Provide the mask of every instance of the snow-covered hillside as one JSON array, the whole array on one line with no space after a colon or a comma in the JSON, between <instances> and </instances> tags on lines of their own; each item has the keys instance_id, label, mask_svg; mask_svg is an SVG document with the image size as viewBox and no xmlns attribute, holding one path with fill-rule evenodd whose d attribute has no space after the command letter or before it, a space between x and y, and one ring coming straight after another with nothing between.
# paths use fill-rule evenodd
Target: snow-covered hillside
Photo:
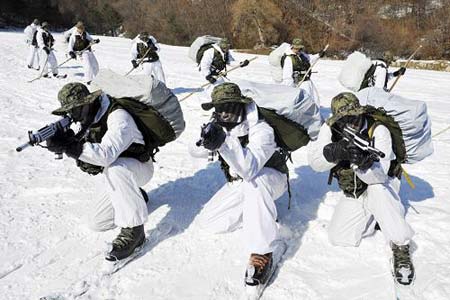
<instances>
[{"instance_id":1,"label":"snow-covered hillside","mask_svg":"<svg viewBox=\"0 0 450 300\"><path fill-rule=\"evenodd\" d=\"M186 146L198 138L201 124L209 118L200 108L196 95L181 103L188 126L180 138L157 153L154 179L145 188L150 198L149 210L151 214L145 228L148 235L160 224L171 224L173 228L170 236L150 246L144 255L110 277L99 277L96 272L102 263L105 244L113 239L118 232L94 233L88 229L85 220L93 193L95 178L79 171L71 159L55 160L52 154L39 147L29 148L18 154L14 149L27 140L27 130L35 130L56 119L49 112L58 106L57 92L67 82L81 79L82 67L76 62L68 62L59 72L68 74L68 79L42 79L32 83L26 82L40 74L36 71L28 70L25 61L27 50L20 32L0 32L0 211L0 299L28 300L50 295L65 295L67 299L115 299L119 300L158 299L238 299L243 289L243 274L248 254L241 252L240 231L222 235L210 235L197 229L195 218L206 202L224 182L218 163L209 164L206 160L190 158ZM340 193L336 184L327 186L328 173L316 173L307 164L305 148L293 153L293 162L290 166L293 195L291 210L287 210L287 194L277 201L280 225L289 247L273 283L266 289L263 299L337 300L341 299L390 300L397 299L389 267L389 251L386 247L381 232L365 239L358 248L331 247L327 239L327 226ZM450 130L434 139L435 153L423 162L406 167L417 187L414 191L404 182L400 194L407 209L407 219L415 230L413 254L417 275L415 285L404 292L410 294L404 300L446 300L450 298ZM397 94L427 102L435 133L450 125L450 73L408 70L395 89ZM192 61L187 56L187 48L162 45L161 57L168 85L180 98L204 83ZM100 37L101 43L93 47L101 68L109 68L120 74L126 73L131 67L129 55L130 39ZM329 114L330 99L343 89L336 78L343 62L323 60L317 64L314 81L320 93L323 113ZM247 67L231 73L229 77L271 83L267 57L261 56ZM64 60L65 46L60 35L56 34L56 55L60 63ZM238 61L252 56L244 54L235 54Z\"/></svg>"}]
</instances>

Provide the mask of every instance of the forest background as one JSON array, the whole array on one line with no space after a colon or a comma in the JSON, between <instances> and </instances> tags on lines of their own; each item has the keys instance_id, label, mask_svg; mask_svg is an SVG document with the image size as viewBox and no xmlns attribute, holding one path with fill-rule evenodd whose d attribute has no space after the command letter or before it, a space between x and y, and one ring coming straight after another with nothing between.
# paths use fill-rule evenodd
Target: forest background
<instances>
[{"instance_id":1,"label":"forest background","mask_svg":"<svg viewBox=\"0 0 450 300\"><path fill-rule=\"evenodd\" d=\"M161 42L166 44L187 46L198 36L206 34L229 38L232 42L233 48L248 49L264 52L273 46L300 36L309 52L319 51L326 43L330 44L329 55L341 58L354 50L362 50L374 57L389 49L397 57L407 57L419 44L424 47L416 57L420 59L450 59L450 0L340 0L334 1L318 0L128 0L3 0L0 3L0 28L24 27L37 18L42 21L48 21L52 30L62 30L72 27L78 20L82 20L90 33L105 35L122 35L133 38L139 31L147 30Z\"/></svg>"}]
</instances>

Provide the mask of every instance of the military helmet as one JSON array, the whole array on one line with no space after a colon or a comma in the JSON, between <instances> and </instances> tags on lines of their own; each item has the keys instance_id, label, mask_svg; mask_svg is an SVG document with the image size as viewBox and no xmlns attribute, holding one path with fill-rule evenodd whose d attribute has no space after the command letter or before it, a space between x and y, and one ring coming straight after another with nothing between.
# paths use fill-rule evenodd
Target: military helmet
<instances>
[{"instance_id":1,"label":"military helmet","mask_svg":"<svg viewBox=\"0 0 450 300\"><path fill-rule=\"evenodd\" d=\"M43 23L42 21L41 28L46 29L48 28L49 24L48 22L44 21Z\"/></svg>"},{"instance_id":2,"label":"military helmet","mask_svg":"<svg viewBox=\"0 0 450 300\"><path fill-rule=\"evenodd\" d=\"M383 53L383 60L388 64L392 63L394 61L394 57L391 51L388 50Z\"/></svg>"},{"instance_id":3,"label":"military helmet","mask_svg":"<svg viewBox=\"0 0 450 300\"><path fill-rule=\"evenodd\" d=\"M39 20L38 19L34 19L32 23L35 25L39 25Z\"/></svg>"},{"instance_id":4,"label":"military helmet","mask_svg":"<svg viewBox=\"0 0 450 300\"><path fill-rule=\"evenodd\" d=\"M361 106L357 97L352 93L348 92L344 92L337 95L333 98L331 102L331 107L332 115L327 121L327 125L331 126L337 121L341 118L347 116L356 116L365 113L365 107Z\"/></svg>"},{"instance_id":5,"label":"military helmet","mask_svg":"<svg viewBox=\"0 0 450 300\"><path fill-rule=\"evenodd\" d=\"M142 40L147 40L149 37L149 33L147 31L143 31L139 33L138 37Z\"/></svg>"},{"instance_id":6,"label":"military helmet","mask_svg":"<svg viewBox=\"0 0 450 300\"><path fill-rule=\"evenodd\" d=\"M231 45L230 41L226 38L222 38L218 44L220 48L224 51L228 51L230 49Z\"/></svg>"},{"instance_id":7,"label":"military helmet","mask_svg":"<svg viewBox=\"0 0 450 300\"><path fill-rule=\"evenodd\" d=\"M212 101L210 102L204 103L201 105L204 110L209 110L217 105L228 103L240 103L247 104L253 101L251 98L243 96L239 87L236 83L227 82L219 85L214 88L211 95Z\"/></svg>"},{"instance_id":8,"label":"military helmet","mask_svg":"<svg viewBox=\"0 0 450 300\"><path fill-rule=\"evenodd\" d=\"M75 26L77 29L84 31L85 29L84 23L82 21L78 21Z\"/></svg>"},{"instance_id":9,"label":"military helmet","mask_svg":"<svg viewBox=\"0 0 450 300\"><path fill-rule=\"evenodd\" d=\"M102 91L98 90L92 93L90 93L88 89L84 84L77 82L73 82L67 84L62 87L58 94L58 99L61 104L61 107L53 111L52 114L59 115L64 115L74 108L88 104L93 102L101 95Z\"/></svg>"},{"instance_id":10,"label":"military helmet","mask_svg":"<svg viewBox=\"0 0 450 300\"><path fill-rule=\"evenodd\" d=\"M302 40L299 38L294 38L292 41L292 46L293 48L304 49L304 45Z\"/></svg>"}]
</instances>

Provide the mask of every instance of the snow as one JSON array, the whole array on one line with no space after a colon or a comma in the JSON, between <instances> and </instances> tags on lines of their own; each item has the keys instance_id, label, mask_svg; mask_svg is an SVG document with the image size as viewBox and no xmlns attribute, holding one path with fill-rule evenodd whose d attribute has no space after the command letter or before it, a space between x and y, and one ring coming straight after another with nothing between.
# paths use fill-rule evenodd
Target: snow
<instances>
[{"instance_id":1,"label":"snow","mask_svg":"<svg viewBox=\"0 0 450 300\"><path fill-rule=\"evenodd\" d=\"M158 152L153 181L143 188L150 194L149 219L145 226L148 235L159 225L169 223L174 228L168 237L153 244L144 255L111 276L101 277L96 274L102 264L104 247L117 235L117 230L101 233L90 232L85 220L94 191L94 178L79 171L71 159L55 160L50 152L38 147L29 148L19 153L14 149L27 140L27 130L35 130L57 119L49 113L58 106L57 92L67 82L81 79L82 69L79 63L72 61L63 66L59 72L69 74L68 79L42 79L32 83L26 81L38 76L39 72L26 69L27 50L21 32L0 32L0 93L1 97L0 162L0 299L36 299L50 295L64 295L71 299L238 299L243 290L243 276L248 256L241 249L240 231L219 235L211 235L197 228L195 219L202 207L224 182L218 163L209 164L205 159L194 159L188 155L187 145L199 138L201 124L209 119L199 106L196 94L181 103L188 126L181 137ZM277 201L281 231L287 242L288 248L274 281L265 291L262 299L397 299L390 271L388 250L381 232L366 238L358 248L333 247L327 240L327 227L340 193L336 184L327 186L328 173L316 173L307 165L306 148L295 151L291 165L292 209L287 211L287 194ZM419 163L405 166L417 187L414 191L403 181L401 197L407 208L407 219L416 231L413 246L413 258L417 273L415 285L401 292L400 299L420 299L447 300L450 294L450 187L448 183L450 172L450 130L434 138L435 154ZM395 88L395 92L405 97L426 101L433 122L432 129L437 132L449 126L450 73L409 69ZM188 48L162 45L161 58L169 86L181 98L204 83L194 64L187 56ZM129 53L131 40L123 38L99 37L102 41L94 47L100 66L124 74L131 68ZM321 95L322 111L327 116L331 98L343 89L336 79L343 62L322 60L315 67L314 81ZM247 67L230 73L229 78L251 79L258 82L271 83L267 56L260 56ZM65 60L62 34L55 34L58 62ZM240 53L235 53L238 61L252 56Z\"/></svg>"}]
</instances>

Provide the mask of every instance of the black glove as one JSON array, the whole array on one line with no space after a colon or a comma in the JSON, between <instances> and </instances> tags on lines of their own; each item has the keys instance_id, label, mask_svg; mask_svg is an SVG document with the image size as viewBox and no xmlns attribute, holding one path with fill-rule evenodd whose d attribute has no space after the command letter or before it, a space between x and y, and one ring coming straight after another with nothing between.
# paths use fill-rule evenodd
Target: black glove
<instances>
[{"instance_id":1,"label":"black glove","mask_svg":"<svg viewBox=\"0 0 450 300\"><path fill-rule=\"evenodd\" d=\"M76 59L76 55L74 51L70 51L69 54L69 55L72 59Z\"/></svg>"},{"instance_id":2,"label":"black glove","mask_svg":"<svg viewBox=\"0 0 450 300\"><path fill-rule=\"evenodd\" d=\"M362 150L356 146L352 144L347 145L348 156L349 154L349 159L348 159L351 164L357 165L360 170L364 171L370 168L373 164L374 160L370 154Z\"/></svg>"},{"instance_id":3,"label":"black glove","mask_svg":"<svg viewBox=\"0 0 450 300\"><path fill-rule=\"evenodd\" d=\"M205 77L207 81L208 81L212 84L213 84L218 80L211 74L210 74Z\"/></svg>"},{"instance_id":4,"label":"black glove","mask_svg":"<svg viewBox=\"0 0 450 300\"><path fill-rule=\"evenodd\" d=\"M325 51L321 50L319 53L319 57L321 58L325 56Z\"/></svg>"},{"instance_id":5,"label":"black glove","mask_svg":"<svg viewBox=\"0 0 450 300\"><path fill-rule=\"evenodd\" d=\"M76 139L73 130L68 130L66 133L54 136L46 141L47 147L48 150L55 153L66 153L67 156L77 159L80 155L82 151L83 143Z\"/></svg>"},{"instance_id":6,"label":"black glove","mask_svg":"<svg viewBox=\"0 0 450 300\"><path fill-rule=\"evenodd\" d=\"M240 63L240 67L244 67L248 65L249 64L249 60L245 59L247 60L245 60L241 62Z\"/></svg>"},{"instance_id":7,"label":"black glove","mask_svg":"<svg viewBox=\"0 0 450 300\"><path fill-rule=\"evenodd\" d=\"M132 60L131 62L133 66L133 68L137 68L139 65L136 60Z\"/></svg>"},{"instance_id":8,"label":"black glove","mask_svg":"<svg viewBox=\"0 0 450 300\"><path fill-rule=\"evenodd\" d=\"M406 68L405 67L401 67L401 68L394 72L393 75L395 77L402 75L404 75L406 71Z\"/></svg>"},{"instance_id":9,"label":"black glove","mask_svg":"<svg viewBox=\"0 0 450 300\"><path fill-rule=\"evenodd\" d=\"M201 137L202 139L202 145L207 149L213 151L217 150L222 145L225 140L226 136L224 129L221 126L214 122L210 122L202 127Z\"/></svg>"},{"instance_id":10,"label":"black glove","mask_svg":"<svg viewBox=\"0 0 450 300\"><path fill-rule=\"evenodd\" d=\"M323 154L325 158L328 162L335 163L337 163L343 160L349 160L349 154L347 148L348 143L347 141L342 139L338 142L334 142L326 145L323 149Z\"/></svg>"},{"instance_id":11,"label":"black glove","mask_svg":"<svg viewBox=\"0 0 450 300\"><path fill-rule=\"evenodd\" d=\"M46 53L48 56L50 53L50 49L48 47L44 47L43 49Z\"/></svg>"},{"instance_id":12,"label":"black glove","mask_svg":"<svg viewBox=\"0 0 450 300\"><path fill-rule=\"evenodd\" d=\"M100 42L100 39L93 39L93 42L97 44Z\"/></svg>"}]
</instances>

